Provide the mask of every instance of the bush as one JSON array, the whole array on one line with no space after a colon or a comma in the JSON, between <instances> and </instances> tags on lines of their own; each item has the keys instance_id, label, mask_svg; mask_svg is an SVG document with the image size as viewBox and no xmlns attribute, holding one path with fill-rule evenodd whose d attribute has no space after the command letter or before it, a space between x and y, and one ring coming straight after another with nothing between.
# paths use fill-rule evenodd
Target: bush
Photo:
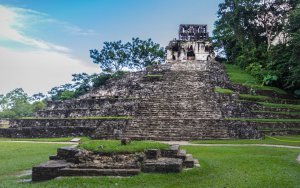
<instances>
[{"instance_id":1,"label":"bush","mask_svg":"<svg viewBox=\"0 0 300 188\"><path fill-rule=\"evenodd\" d=\"M263 81L264 75L263 76L264 69L263 71L262 65L261 65L258 63L251 63L251 64L247 66L245 70L251 75L253 76L260 81Z\"/></svg>"}]
</instances>

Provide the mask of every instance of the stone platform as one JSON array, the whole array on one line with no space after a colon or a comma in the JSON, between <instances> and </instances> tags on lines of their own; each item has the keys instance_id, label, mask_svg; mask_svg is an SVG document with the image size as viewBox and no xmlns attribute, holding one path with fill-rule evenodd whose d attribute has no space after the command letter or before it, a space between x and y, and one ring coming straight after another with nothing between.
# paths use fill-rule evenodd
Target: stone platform
<instances>
[{"instance_id":1,"label":"stone platform","mask_svg":"<svg viewBox=\"0 0 300 188\"><path fill-rule=\"evenodd\" d=\"M187 154L184 150L180 150L179 145L172 145L169 149L165 150L151 149L144 152L131 154L97 154L89 151L78 149L75 147L63 147L58 149L56 156L49 156L50 161L49 161L38 166L32 168L32 181L42 181L51 179L62 176L130 176L137 175L141 172L150 173L179 173L185 168L191 168L199 166L198 160L194 159L191 155Z\"/></svg>"}]
</instances>

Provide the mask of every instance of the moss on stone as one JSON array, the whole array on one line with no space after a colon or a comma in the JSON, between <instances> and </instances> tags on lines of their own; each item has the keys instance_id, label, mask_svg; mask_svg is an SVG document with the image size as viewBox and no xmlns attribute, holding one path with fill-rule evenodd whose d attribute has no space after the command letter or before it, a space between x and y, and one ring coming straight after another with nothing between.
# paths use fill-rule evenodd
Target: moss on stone
<instances>
[{"instance_id":1,"label":"moss on stone","mask_svg":"<svg viewBox=\"0 0 300 188\"><path fill-rule=\"evenodd\" d=\"M224 88L222 88L216 87L218 88L214 88L214 91L218 93L227 94L231 94L234 92L232 90Z\"/></svg>"},{"instance_id":2,"label":"moss on stone","mask_svg":"<svg viewBox=\"0 0 300 188\"><path fill-rule=\"evenodd\" d=\"M81 142L80 143L78 147L84 149L91 151L105 153L128 153L143 152L144 150L151 149L167 149L169 146L166 144L161 143L152 141L132 141L130 144L126 145L121 145L121 144L120 140L92 140L86 139Z\"/></svg>"},{"instance_id":3,"label":"moss on stone","mask_svg":"<svg viewBox=\"0 0 300 188\"><path fill-rule=\"evenodd\" d=\"M234 121L239 121L254 122L271 123L300 123L300 119L268 119L260 118L262 119L258 118L225 118L225 120Z\"/></svg>"}]
</instances>

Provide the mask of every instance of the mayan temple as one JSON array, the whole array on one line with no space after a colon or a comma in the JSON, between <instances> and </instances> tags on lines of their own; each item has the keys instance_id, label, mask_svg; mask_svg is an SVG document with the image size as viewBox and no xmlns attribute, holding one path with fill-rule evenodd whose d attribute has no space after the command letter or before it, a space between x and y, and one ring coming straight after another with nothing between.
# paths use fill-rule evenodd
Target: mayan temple
<instances>
[{"instance_id":1,"label":"mayan temple","mask_svg":"<svg viewBox=\"0 0 300 188\"><path fill-rule=\"evenodd\" d=\"M280 114L261 114L252 112L256 110L268 110L267 108L256 103L239 100L239 95L235 93L229 95L215 92L215 88L226 88L233 89L238 92L247 92L248 88L232 84L228 78L221 63L215 61L206 25L180 25L179 32L179 38L172 40L166 48L166 60L164 64L149 67L144 71L127 73L120 79L111 79L104 85L74 100L49 102L46 109L38 112L34 118L10 120L10 128L0 130L0 137L48 137L89 136L93 138L106 139L130 138L140 140L182 140L205 139L252 138L261 138L262 127L270 132L276 129L298 127L298 123L269 123L240 121L236 118L280 117Z\"/></svg>"}]
</instances>

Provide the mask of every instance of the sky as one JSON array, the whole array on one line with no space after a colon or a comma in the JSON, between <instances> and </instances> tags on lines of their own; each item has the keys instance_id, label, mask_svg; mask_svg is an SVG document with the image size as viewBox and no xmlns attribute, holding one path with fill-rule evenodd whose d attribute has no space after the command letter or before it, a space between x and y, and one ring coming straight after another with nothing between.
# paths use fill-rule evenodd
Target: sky
<instances>
[{"instance_id":1,"label":"sky","mask_svg":"<svg viewBox=\"0 0 300 188\"><path fill-rule=\"evenodd\" d=\"M89 49L96 49L101 50L103 42L120 40L125 41L130 41L132 37L138 37L142 39L146 39L150 38L155 42L161 44L164 48L170 40L177 37L178 28L180 24L207 24L210 32L213 30L213 24L217 17L218 4L224 0L0 0L0 94L4 94L16 88L22 88L30 95L40 92L47 93L52 87L61 85L71 81L73 73L78 73L85 72L90 74L101 72L99 65L93 64L89 56Z\"/></svg>"}]
</instances>

